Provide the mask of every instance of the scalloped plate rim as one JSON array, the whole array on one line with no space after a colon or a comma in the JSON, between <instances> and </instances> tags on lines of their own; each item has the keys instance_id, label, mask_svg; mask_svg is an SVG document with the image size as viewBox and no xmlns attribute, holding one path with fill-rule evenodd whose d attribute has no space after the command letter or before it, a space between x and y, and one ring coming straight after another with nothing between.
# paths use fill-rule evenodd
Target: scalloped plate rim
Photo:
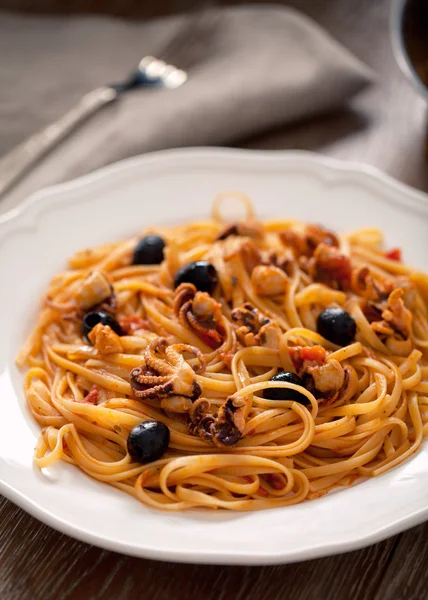
<instances>
[{"instance_id":1,"label":"scalloped plate rim","mask_svg":"<svg viewBox=\"0 0 428 600\"><path fill-rule=\"evenodd\" d=\"M18 218L33 207L39 201L48 200L53 196L95 183L107 176L113 176L125 172L133 167L154 164L160 160L181 159L192 159L226 158L252 159L261 160L268 159L273 162L283 163L289 163L294 160L305 165L309 165L317 167L325 167L331 171L338 172L350 176L367 177L369 181L381 183L396 191L402 191L421 208L428 213L428 195L400 181L376 167L362 162L344 160L305 150L249 150L233 148L191 147L187 148L177 148L157 151L124 159L98 169L68 181L48 186L31 194L20 202L17 206L0 215L0 226ZM0 239L2 233L0 228Z\"/></svg>"},{"instance_id":2,"label":"scalloped plate rim","mask_svg":"<svg viewBox=\"0 0 428 600\"><path fill-rule=\"evenodd\" d=\"M354 162L348 162L305 151L267 151L214 148L188 148L156 152L123 160L68 182L54 185L34 193L16 207L0 216L0 240L17 226L26 215L34 213L35 218L53 199L67 202L67 192L77 190L132 171L136 167L167 166L168 162L207 161L213 160L214 169L223 160L241 160L245 162L262 161L261 169L267 165L295 165L315 176L321 181L352 181L370 188L375 194L379 195L378 184L383 189L402 193L402 198L395 197L392 201L422 212L428 218L428 196L398 181L374 167ZM230 553L226 550L215 551L211 550L197 554L185 550L179 553L166 547L153 547L134 545L77 527L33 501L31 497L16 489L6 480L0 480L0 492L10 500L44 523L78 539L110 550L153 559L200 563L231 564L275 564L309 559L357 549L384 539L428 519L428 505L398 518L386 526L374 530L369 534L360 536L356 533L349 539L344 541L313 544L293 555L289 551L272 553L254 553L245 548L241 554Z\"/></svg>"}]
</instances>

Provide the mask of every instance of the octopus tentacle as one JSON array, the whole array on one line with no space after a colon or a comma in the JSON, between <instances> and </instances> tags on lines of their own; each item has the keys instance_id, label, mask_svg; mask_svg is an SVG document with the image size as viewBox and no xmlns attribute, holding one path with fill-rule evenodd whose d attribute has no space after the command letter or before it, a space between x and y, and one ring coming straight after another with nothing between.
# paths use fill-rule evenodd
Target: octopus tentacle
<instances>
[{"instance_id":1,"label":"octopus tentacle","mask_svg":"<svg viewBox=\"0 0 428 600\"><path fill-rule=\"evenodd\" d=\"M190 312L192 305L192 301L188 299L181 307L178 311L178 319L180 324L184 327L188 327L189 325L188 312Z\"/></svg>"},{"instance_id":2,"label":"octopus tentacle","mask_svg":"<svg viewBox=\"0 0 428 600\"><path fill-rule=\"evenodd\" d=\"M148 368L157 373L163 373L174 374L174 367L168 364L163 360L152 356L148 356L144 359Z\"/></svg>"},{"instance_id":3,"label":"octopus tentacle","mask_svg":"<svg viewBox=\"0 0 428 600\"><path fill-rule=\"evenodd\" d=\"M156 351L165 355L168 344L167 340L164 338L157 338L148 347L144 356L146 365L148 367L152 370L160 374L164 373L173 374L175 370L173 365L168 364L166 360L155 355Z\"/></svg>"},{"instance_id":4,"label":"octopus tentacle","mask_svg":"<svg viewBox=\"0 0 428 600\"><path fill-rule=\"evenodd\" d=\"M222 344L222 337L219 332L219 331L212 327L208 328L200 323L199 321L191 311L188 311L184 316L187 326L194 330L196 334L199 334L200 336L208 338L210 347L213 343L216 347ZM222 329L222 333L224 334L224 329Z\"/></svg>"},{"instance_id":5,"label":"octopus tentacle","mask_svg":"<svg viewBox=\"0 0 428 600\"><path fill-rule=\"evenodd\" d=\"M156 385L167 382L171 379L168 375L158 376L160 375L152 375L150 372L142 370L139 366L131 371L131 377L138 383L145 385Z\"/></svg>"},{"instance_id":6,"label":"octopus tentacle","mask_svg":"<svg viewBox=\"0 0 428 600\"><path fill-rule=\"evenodd\" d=\"M173 309L176 314L178 314L182 308L188 304L194 297L198 289L191 283L183 283L176 289L174 299ZM189 307L187 305L187 310Z\"/></svg>"},{"instance_id":7,"label":"octopus tentacle","mask_svg":"<svg viewBox=\"0 0 428 600\"><path fill-rule=\"evenodd\" d=\"M197 358L199 362L199 367L196 366L192 368L196 373L200 374L205 370L206 366L206 361L204 356L201 351L197 348L188 344L181 343L179 344L175 344L173 347L176 352L180 354L185 353L193 354Z\"/></svg>"},{"instance_id":8,"label":"octopus tentacle","mask_svg":"<svg viewBox=\"0 0 428 600\"><path fill-rule=\"evenodd\" d=\"M133 387L133 394L139 398L150 399L161 398L168 395L172 393L172 385L171 381L167 381L167 382L159 385L155 385L145 390L141 389L140 390Z\"/></svg>"},{"instance_id":9,"label":"octopus tentacle","mask_svg":"<svg viewBox=\"0 0 428 600\"><path fill-rule=\"evenodd\" d=\"M174 344L173 346L169 346L165 351L166 356L172 366L173 371L174 371L178 368L182 368L184 361L185 363L184 359L181 354L178 353Z\"/></svg>"}]
</instances>

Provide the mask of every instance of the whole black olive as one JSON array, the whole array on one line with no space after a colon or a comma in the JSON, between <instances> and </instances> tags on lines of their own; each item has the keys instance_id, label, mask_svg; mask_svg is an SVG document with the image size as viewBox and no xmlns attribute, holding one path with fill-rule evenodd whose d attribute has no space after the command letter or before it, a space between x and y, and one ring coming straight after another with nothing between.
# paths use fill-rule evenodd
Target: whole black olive
<instances>
[{"instance_id":1,"label":"whole black olive","mask_svg":"<svg viewBox=\"0 0 428 600\"><path fill-rule=\"evenodd\" d=\"M317 330L319 334L331 342L340 346L345 346L349 344L354 340L356 332L356 323L349 313L343 309L338 307L330 307L321 312L317 320Z\"/></svg>"},{"instance_id":2,"label":"whole black olive","mask_svg":"<svg viewBox=\"0 0 428 600\"><path fill-rule=\"evenodd\" d=\"M170 432L168 427L164 424L155 420L151 420L140 423L133 428L128 436L127 445L128 452L133 460L142 463L152 462L161 458L166 451L168 447L170 439Z\"/></svg>"},{"instance_id":3,"label":"whole black olive","mask_svg":"<svg viewBox=\"0 0 428 600\"><path fill-rule=\"evenodd\" d=\"M284 388L267 388L263 390L263 396L265 399L278 400L292 400L302 404L309 405L310 401L306 396L295 390ZM269 380L273 382L289 383L305 387L301 378L296 373L285 371L277 373Z\"/></svg>"},{"instance_id":4,"label":"whole black olive","mask_svg":"<svg viewBox=\"0 0 428 600\"><path fill-rule=\"evenodd\" d=\"M132 264L136 265L138 264L142 265L159 264L164 260L164 253L165 241L159 235L153 234L149 234L140 239L134 250Z\"/></svg>"},{"instance_id":5,"label":"whole black olive","mask_svg":"<svg viewBox=\"0 0 428 600\"><path fill-rule=\"evenodd\" d=\"M191 283L200 291L212 294L217 284L218 280L217 272L215 268L211 263L202 260L184 264L177 272L175 276L174 283L175 287L177 287L182 283Z\"/></svg>"},{"instance_id":6,"label":"whole black olive","mask_svg":"<svg viewBox=\"0 0 428 600\"><path fill-rule=\"evenodd\" d=\"M82 320L82 335L84 339L90 343L88 336L91 331L97 324L101 323L104 325L110 326L111 329L120 336L122 336L123 332L119 324L111 315L104 311L93 311L85 314Z\"/></svg>"}]
</instances>

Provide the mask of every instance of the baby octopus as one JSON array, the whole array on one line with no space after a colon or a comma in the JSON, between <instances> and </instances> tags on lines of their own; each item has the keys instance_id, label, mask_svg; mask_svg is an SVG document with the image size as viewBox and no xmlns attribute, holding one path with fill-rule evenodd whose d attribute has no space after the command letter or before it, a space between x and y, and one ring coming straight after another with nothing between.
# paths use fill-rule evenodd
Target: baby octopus
<instances>
[{"instance_id":1,"label":"baby octopus","mask_svg":"<svg viewBox=\"0 0 428 600\"><path fill-rule=\"evenodd\" d=\"M218 348L222 343L225 337L226 333L222 324L223 318L221 311L221 304L215 301L208 293L197 291L196 287L190 283L182 283L176 290L174 300L174 311L178 318L181 325L191 329L205 343L212 348Z\"/></svg>"},{"instance_id":2,"label":"baby octopus","mask_svg":"<svg viewBox=\"0 0 428 600\"><path fill-rule=\"evenodd\" d=\"M219 409L215 416L210 410L210 401L202 397L195 401L190 410L188 426L189 432L193 435L198 435L203 439L212 443L218 447L225 448L235 445L241 437L245 426L245 418L243 412L245 405L245 401L241 399L236 399L229 397L226 401Z\"/></svg>"},{"instance_id":3,"label":"baby octopus","mask_svg":"<svg viewBox=\"0 0 428 600\"><path fill-rule=\"evenodd\" d=\"M371 324L372 329L380 336L405 340L409 339L411 332L412 314L409 308L413 308L415 304L415 289L412 283L406 278L398 278L394 280L372 273L368 267L364 266L354 270L352 277L352 290L364 298L364 302L362 308L365 315Z\"/></svg>"},{"instance_id":4,"label":"baby octopus","mask_svg":"<svg viewBox=\"0 0 428 600\"><path fill-rule=\"evenodd\" d=\"M280 336L282 332L278 324L266 316L260 311L247 302L240 307L233 309L231 313L232 321L239 326L236 332L238 340L245 346L251 346L260 345L272 348L278 348Z\"/></svg>"},{"instance_id":5,"label":"baby octopus","mask_svg":"<svg viewBox=\"0 0 428 600\"><path fill-rule=\"evenodd\" d=\"M292 229L288 229L284 231L280 232L279 236L281 240L286 246L292 250L296 258L300 258L302 256L309 257L313 256L315 249L321 244L339 248L339 241L336 235L332 232L319 225L313 224L308 224L302 234Z\"/></svg>"},{"instance_id":6,"label":"baby octopus","mask_svg":"<svg viewBox=\"0 0 428 600\"><path fill-rule=\"evenodd\" d=\"M342 366L340 362L334 359L327 360L327 352L322 346L297 346L289 348L289 353L297 373L303 380L306 388L313 393L318 400L328 405L337 400L340 396L342 397L355 386L356 378L354 370L349 366Z\"/></svg>"},{"instance_id":7,"label":"baby octopus","mask_svg":"<svg viewBox=\"0 0 428 600\"><path fill-rule=\"evenodd\" d=\"M386 300L391 292L394 288L394 282L390 279L371 272L368 266L363 266L353 270L352 274L351 285L352 291L354 292L363 298L369 303L373 302L378 303Z\"/></svg>"},{"instance_id":8,"label":"baby octopus","mask_svg":"<svg viewBox=\"0 0 428 600\"><path fill-rule=\"evenodd\" d=\"M382 320L374 321L371 325L375 332L381 335L392 336L405 340L409 338L411 333L412 315L411 311L404 305L403 298L404 293L402 288L398 288L390 293L386 304L381 313Z\"/></svg>"},{"instance_id":9,"label":"baby octopus","mask_svg":"<svg viewBox=\"0 0 428 600\"><path fill-rule=\"evenodd\" d=\"M144 365L133 369L130 375L130 381L135 397L142 399L160 399L162 408L174 412L188 412L191 406L192 401L196 400L201 394L201 389L195 378L195 374L203 372L205 368L205 361L199 349L186 344L177 344L169 345L165 338L156 338L146 349L144 355ZM199 365L194 369L184 360L183 353L187 353L195 355L199 361Z\"/></svg>"}]
</instances>

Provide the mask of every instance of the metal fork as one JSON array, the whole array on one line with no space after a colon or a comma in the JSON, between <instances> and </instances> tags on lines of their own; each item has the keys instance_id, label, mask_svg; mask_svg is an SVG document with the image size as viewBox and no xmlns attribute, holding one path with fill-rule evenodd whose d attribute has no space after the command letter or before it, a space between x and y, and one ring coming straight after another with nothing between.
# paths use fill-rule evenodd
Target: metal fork
<instances>
[{"instance_id":1,"label":"metal fork","mask_svg":"<svg viewBox=\"0 0 428 600\"><path fill-rule=\"evenodd\" d=\"M184 22L182 27L157 55L162 56L163 60L149 56L144 56L129 76L121 82L101 87L91 91L83 96L76 106L59 119L42 130L38 132L17 146L0 160L0 198L24 174L76 128L103 107L118 100L122 94L135 89L150 87L164 87L172 90L178 88L186 82L188 75L185 69L192 65L192 53L195 57L195 44L201 35L201 29L207 21L207 1L203 0L202 5L199 0L197 8ZM184 68L178 68L167 62L172 60Z\"/></svg>"}]
</instances>

